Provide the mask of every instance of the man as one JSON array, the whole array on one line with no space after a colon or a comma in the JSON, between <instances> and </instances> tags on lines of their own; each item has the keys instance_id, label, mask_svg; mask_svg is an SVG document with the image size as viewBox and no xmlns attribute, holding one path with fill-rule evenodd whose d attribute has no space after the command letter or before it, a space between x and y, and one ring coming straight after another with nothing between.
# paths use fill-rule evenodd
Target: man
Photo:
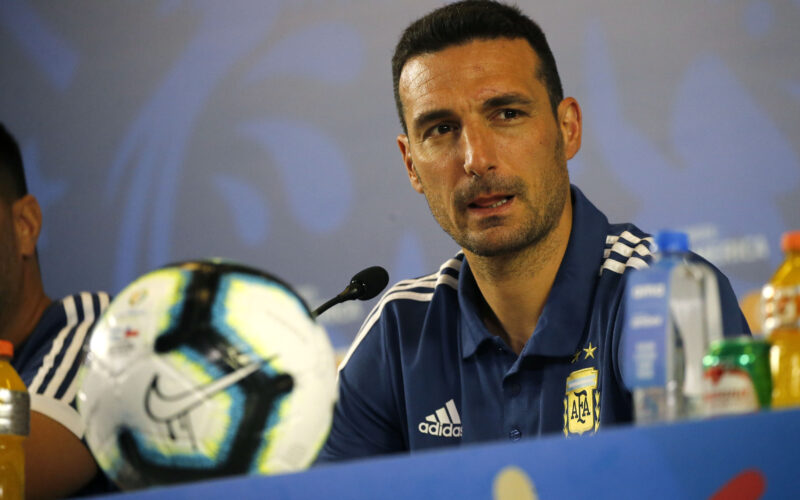
<instances>
[{"instance_id":1,"label":"man","mask_svg":"<svg viewBox=\"0 0 800 500\"><path fill-rule=\"evenodd\" d=\"M26 493L28 498L53 498L73 495L85 488L87 492L101 491L104 481L88 449L82 441L83 427L75 407L76 381L75 376L83 354L83 344L92 325L109 301L108 294L85 292L54 302L45 294L36 249L42 222L41 210L36 198L28 192L18 144L0 123L0 338L13 342L14 352L12 364L28 387L31 402L30 433L25 442L26 466Z\"/></svg>"},{"instance_id":2,"label":"man","mask_svg":"<svg viewBox=\"0 0 800 500\"><path fill-rule=\"evenodd\" d=\"M515 8L493 2L467 1L442 7L409 26L398 43L393 60L395 98L404 132L396 139L413 189L424 195L437 222L463 249L431 276L399 283L387 292L367 318L339 371L339 396L330 437L321 454L322 461L491 440L516 440L548 433L585 434L632 418L631 398L621 379L618 354L622 320L621 307L626 272L651 262L651 238L631 224L612 224L569 181L566 162L580 150L582 129L581 110L575 98L564 98L554 59L540 28ZM588 373L594 373L586 390L594 411L569 415L565 404L569 381ZM720 274L725 332L748 332L728 281Z\"/></svg>"}]
</instances>

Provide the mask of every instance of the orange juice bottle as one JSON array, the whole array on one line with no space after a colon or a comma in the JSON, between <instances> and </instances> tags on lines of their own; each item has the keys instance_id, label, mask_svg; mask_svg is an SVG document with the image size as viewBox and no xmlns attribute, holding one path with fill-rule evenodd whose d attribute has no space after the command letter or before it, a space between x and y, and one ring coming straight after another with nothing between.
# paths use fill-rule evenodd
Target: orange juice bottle
<instances>
[{"instance_id":1,"label":"orange juice bottle","mask_svg":"<svg viewBox=\"0 0 800 500\"><path fill-rule=\"evenodd\" d=\"M786 257L762 292L762 311L764 332L772 346L770 352L770 361L773 383L772 406L776 408L794 406L800 406L800 230L784 233L781 245Z\"/></svg>"},{"instance_id":2,"label":"orange juice bottle","mask_svg":"<svg viewBox=\"0 0 800 500\"><path fill-rule=\"evenodd\" d=\"M29 395L25 385L10 363L13 353L13 345L10 341L0 340L0 499L25 499L24 488L25 484L24 473L24 457L23 442L29 431Z\"/></svg>"}]
</instances>

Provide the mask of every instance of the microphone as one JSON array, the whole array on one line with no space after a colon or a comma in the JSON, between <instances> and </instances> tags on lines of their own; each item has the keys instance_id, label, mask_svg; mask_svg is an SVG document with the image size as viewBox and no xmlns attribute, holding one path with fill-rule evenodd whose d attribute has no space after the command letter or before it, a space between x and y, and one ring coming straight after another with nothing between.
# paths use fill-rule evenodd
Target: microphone
<instances>
[{"instance_id":1,"label":"microphone","mask_svg":"<svg viewBox=\"0 0 800 500\"><path fill-rule=\"evenodd\" d=\"M340 293L335 297L320 306L312 312L312 316L316 318L331 307L340 303L350 300L370 300L379 294L386 286L389 280L388 272L383 268L379 266L372 266L361 271L351 278L349 285Z\"/></svg>"}]
</instances>

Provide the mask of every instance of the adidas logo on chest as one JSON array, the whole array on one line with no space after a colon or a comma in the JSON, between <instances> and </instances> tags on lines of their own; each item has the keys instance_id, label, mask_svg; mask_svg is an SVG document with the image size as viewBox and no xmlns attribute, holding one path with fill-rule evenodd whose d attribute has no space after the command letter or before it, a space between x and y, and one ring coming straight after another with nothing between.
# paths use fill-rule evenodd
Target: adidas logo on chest
<instances>
[{"instance_id":1,"label":"adidas logo on chest","mask_svg":"<svg viewBox=\"0 0 800 500\"><path fill-rule=\"evenodd\" d=\"M438 409L432 414L425 417L425 420L418 424L418 429L421 433L439 437L454 438L462 437L462 431L461 420L453 399L449 399L444 406Z\"/></svg>"}]
</instances>

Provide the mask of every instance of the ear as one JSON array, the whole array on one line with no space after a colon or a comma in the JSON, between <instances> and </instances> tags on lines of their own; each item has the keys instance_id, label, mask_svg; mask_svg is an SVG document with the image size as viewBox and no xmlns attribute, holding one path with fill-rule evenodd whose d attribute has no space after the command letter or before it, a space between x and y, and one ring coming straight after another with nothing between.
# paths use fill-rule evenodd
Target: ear
<instances>
[{"instance_id":1,"label":"ear","mask_svg":"<svg viewBox=\"0 0 800 500\"><path fill-rule=\"evenodd\" d=\"M414 190L421 194L424 192L416 170L413 164L408 138L404 133L397 136L397 143L401 153L407 172L411 184Z\"/></svg>"},{"instance_id":2,"label":"ear","mask_svg":"<svg viewBox=\"0 0 800 500\"><path fill-rule=\"evenodd\" d=\"M12 203L12 213L14 229L18 247L20 254L24 257L31 257L35 255L36 246L41 229L42 219L41 209L37 199L32 194L27 194Z\"/></svg>"},{"instance_id":3,"label":"ear","mask_svg":"<svg viewBox=\"0 0 800 500\"><path fill-rule=\"evenodd\" d=\"M578 101L571 97L567 97L558 105L558 115L559 125L564 142L564 150L567 159L572 159L579 150L581 145L582 129L582 114Z\"/></svg>"}]
</instances>

